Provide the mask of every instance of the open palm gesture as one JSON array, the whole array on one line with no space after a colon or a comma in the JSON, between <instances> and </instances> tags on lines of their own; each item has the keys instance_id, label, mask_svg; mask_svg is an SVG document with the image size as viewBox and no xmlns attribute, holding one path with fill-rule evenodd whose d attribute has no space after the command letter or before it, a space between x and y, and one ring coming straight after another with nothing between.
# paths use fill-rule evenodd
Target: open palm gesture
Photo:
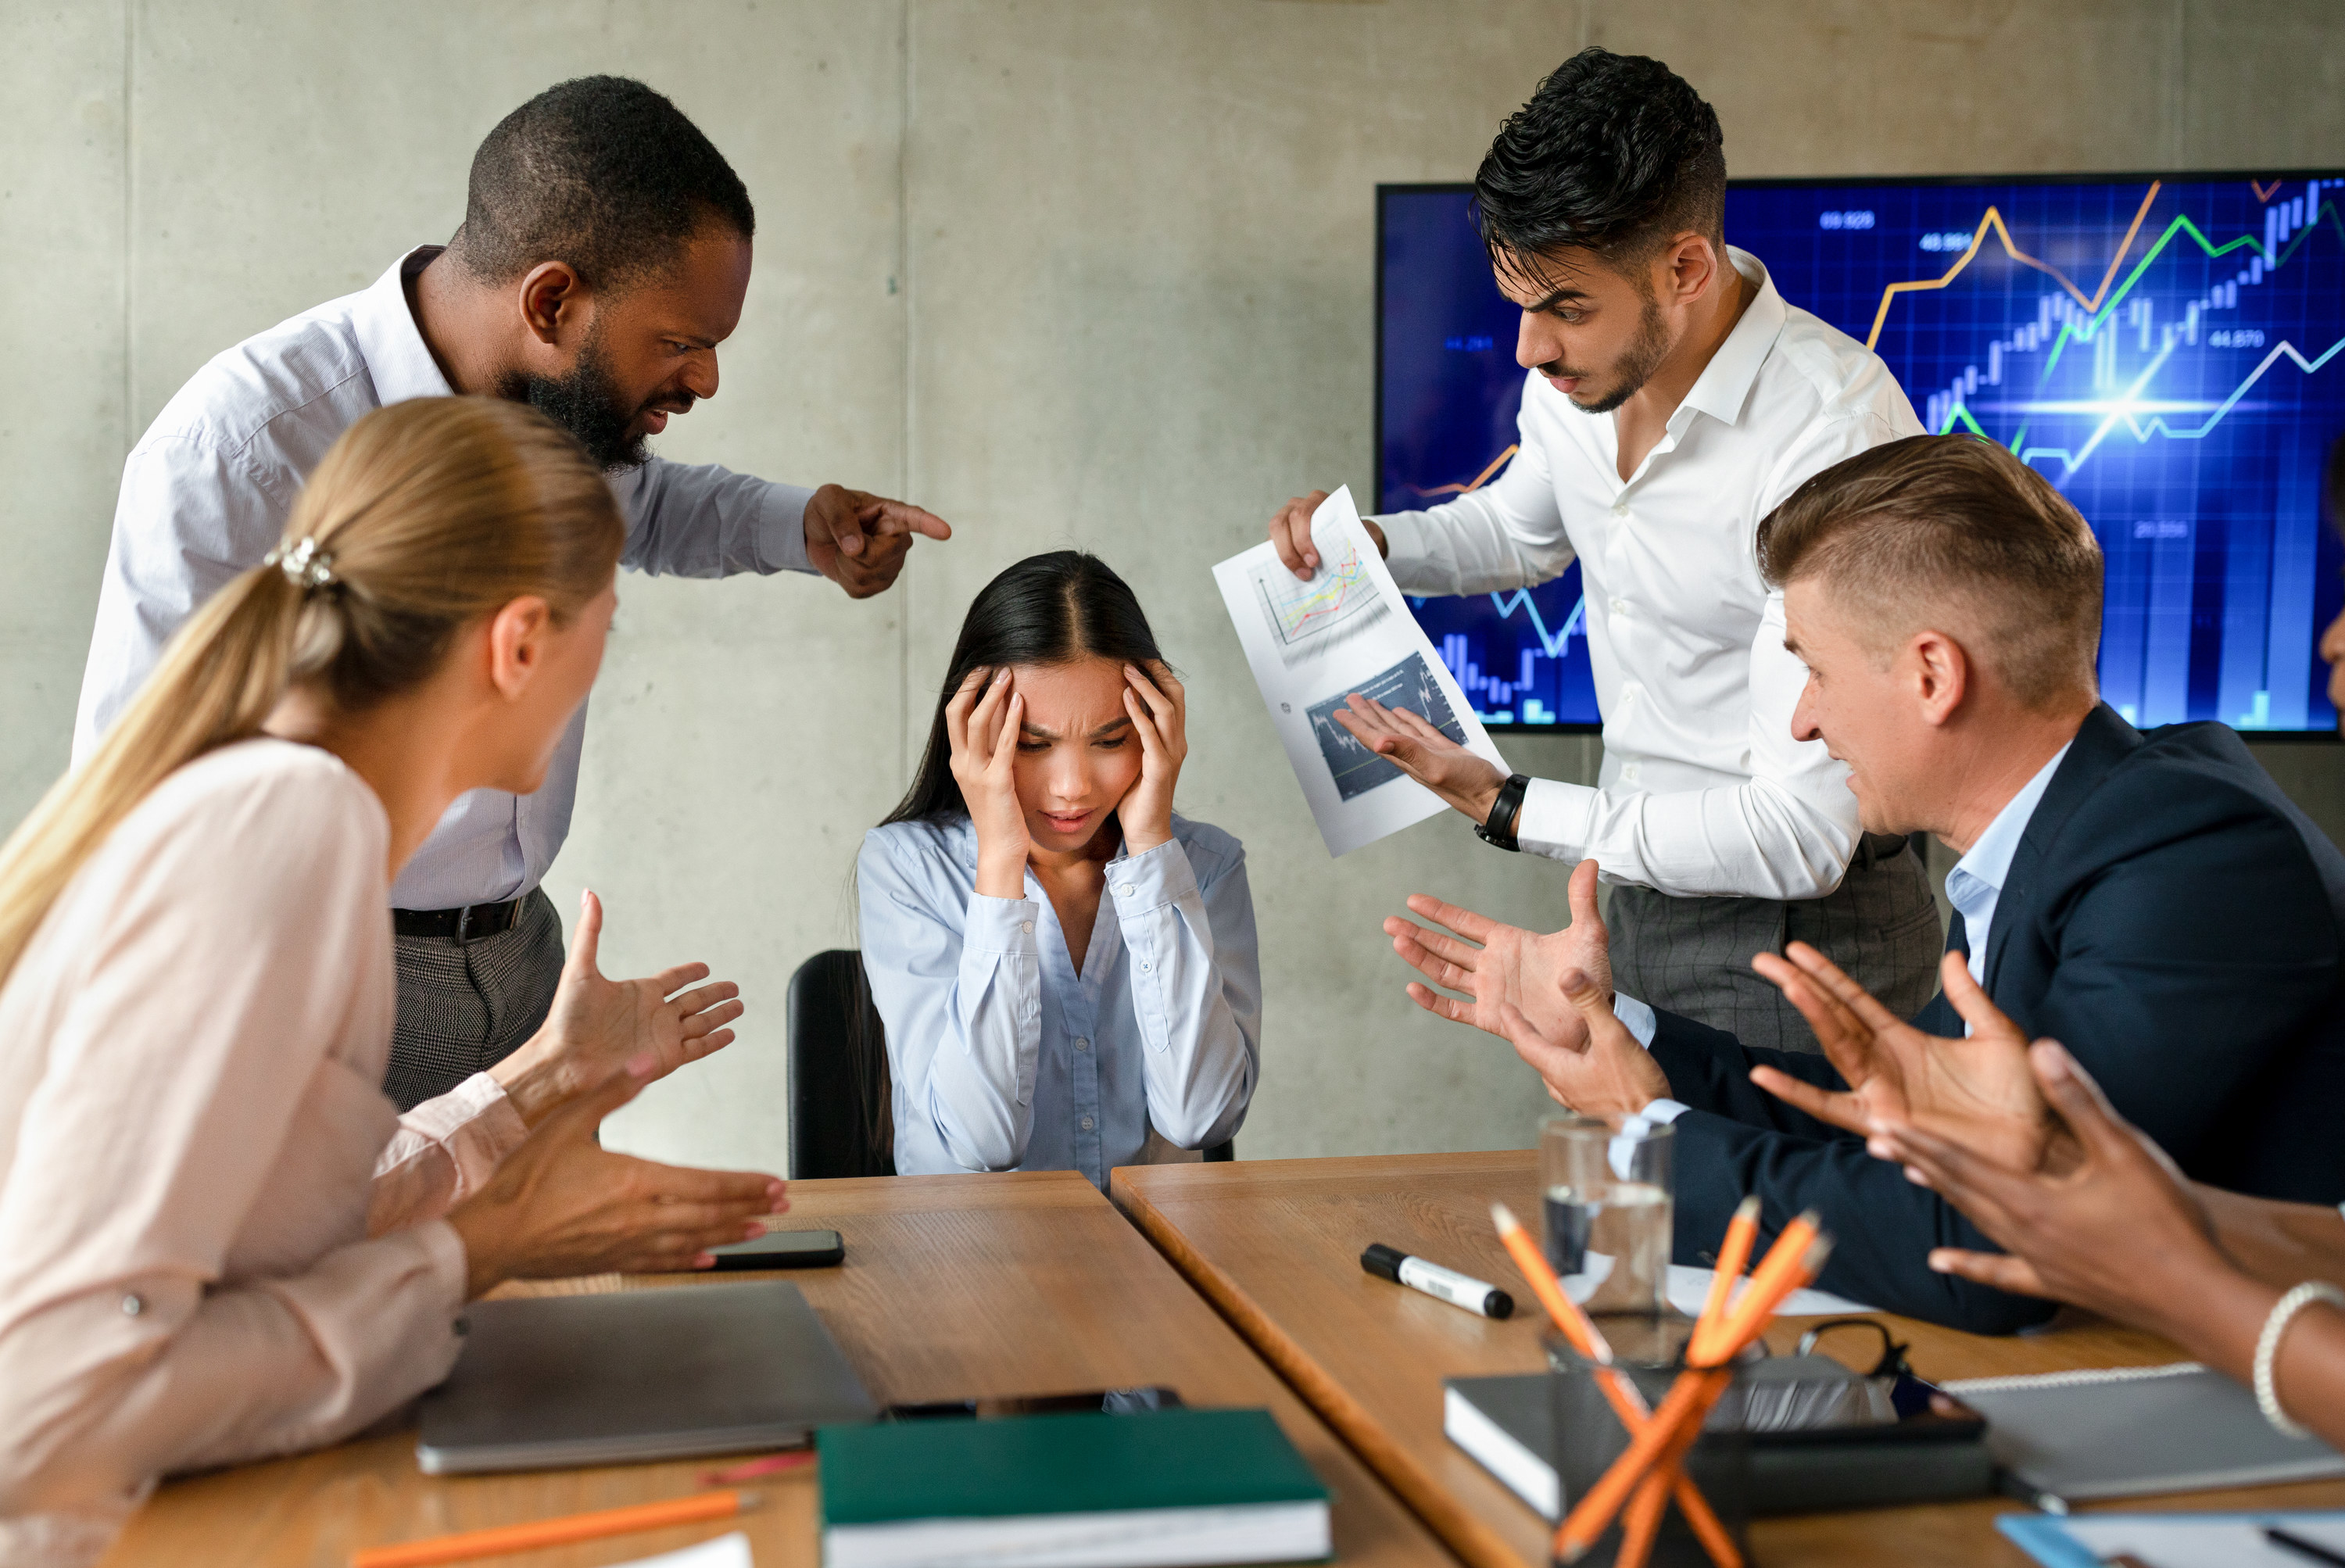
<instances>
[{"instance_id":1,"label":"open palm gesture","mask_svg":"<svg viewBox=\"0 0 2345 1568\"><path fill-rule=\"evenodd\" d=\"M679 964L647 978L614 981L603 975L596 962L604 912L598 897L590 891L583 896L580 919L547 1020L530 1042L493 1070L524 1121L533 1125L549 1112L584 1091L602 1085L627 1062L648 1054L653 1080L722 1048L736 1038L730 1025L744 1011L737 984L728 982L699 985L712 972L705 962Z\"/></svg>"},{"instance_id":2,"label":"open palm gesture","mask_svg":"<svg viewBox=\"0 0 2345 1568\"><path fill-rule=\"evenodd\" d=\"M1761 1088L1813 1116L1871 1139L1887 1129L1912 1125L1949 1137L2014 1168L2035 1169L2052 1153L2056 1127L2028 1064L2026 1034L1988 1000L1959 952L1948 952L1942 963L1942 984L1949 1003L1972 1028L1966 1039L1934 1036L1899 1019L1813 947L1793 942L1783 955L1758 954L1752 966L1779 987L1812 1027L1827 1057L1849 1087L1832 1092L1762 1065L1751 1076Z\"/></svg>"},{"instance_id":3,"label":"open palm gesture","mask_svg":"<svg viewBox=\"0 0 2345 1568\"><path fill-rule=\"evenodd\" d=\"M1560 931L1544 934L1504 924L1422 894L1408 898L1408 909L1443 930L1431 930L1395 916L1383 923L1398 954L1434 983L1410 983L1406 993L1421 1008L1512 1041L1506 1008L1514 1006L1539 1035L1555 1044L1578 1051L1587 1044L1585 1022L1563 987L1564 976L1578 971L1609 1000L1611 985L1608 936L1597 905L1598 864L1589 859L1577 866L1568 883L1572 922ZM1436 986L1466 993L1464 999L1446 994Z\"/></svg>"}]
</instances>

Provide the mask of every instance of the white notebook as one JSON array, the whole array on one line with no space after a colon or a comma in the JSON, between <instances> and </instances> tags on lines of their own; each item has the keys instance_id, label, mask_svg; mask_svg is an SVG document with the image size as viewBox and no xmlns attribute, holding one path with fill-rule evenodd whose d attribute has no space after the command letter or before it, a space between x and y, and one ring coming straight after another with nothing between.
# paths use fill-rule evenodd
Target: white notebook
<instances>
[{"instance_id":1,"label":"white notebook","mask_svg":"<svg viewBox=\"0 0 2345 1568\"><path fill-rule=\"evenodd\" d=\"M2000 1469L2035 1495L2037 1505L2058 1513L2071 1502L2345 1476L2345 1458L2317 1440L2285 1438L2264 1419L2251 1392L2230 1379L2194 1362L2171 1365L1953 1381L1943 1387L1988 1420L1987 1446Z\"/></svg>"}]
</instances>

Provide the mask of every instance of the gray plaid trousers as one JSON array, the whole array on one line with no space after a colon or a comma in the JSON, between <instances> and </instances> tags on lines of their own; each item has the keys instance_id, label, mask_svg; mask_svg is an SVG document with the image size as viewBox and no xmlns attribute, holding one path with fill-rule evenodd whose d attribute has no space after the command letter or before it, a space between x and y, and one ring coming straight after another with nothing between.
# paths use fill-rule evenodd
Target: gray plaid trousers
<instances>
[{"instance_id":1,"label":"gray plaid trousers","mask_svg":"<svg viewBox=\"0 0 2345 1568\"><path fill-rule=\"evenodd\" d=\"M1945 939L1916 840L1880 860L1862 853L1834 892L1814 900L1778 901L1756 898L1680 898L1626 884L1612 889L1609 917L1614 986L1620 993L1735 1034L1746 1045L1816 1054L1821 1047L1806 1023L1776 987L1750 968L1753 954L1782 952L1789 941L1805 941L1843 969L1900 1018L1909 1018L1934 996Z\"/></svg>"},{"instance_id":2,"label":"gray plaid trousers","mask_svg":"<svg viewBox=\"0 0 2345 1568\"><path fill-rule=\"evenodd\" d=\"M561 919L543 889L531 891L508 931L462 942L445 937L395 936L398 993L395 1029L383 1089L402 1112L452 1089L464 1079L493 1065L526 1042L544 1022L559 983L564 956Z\"/></svg>"}]
</instances>

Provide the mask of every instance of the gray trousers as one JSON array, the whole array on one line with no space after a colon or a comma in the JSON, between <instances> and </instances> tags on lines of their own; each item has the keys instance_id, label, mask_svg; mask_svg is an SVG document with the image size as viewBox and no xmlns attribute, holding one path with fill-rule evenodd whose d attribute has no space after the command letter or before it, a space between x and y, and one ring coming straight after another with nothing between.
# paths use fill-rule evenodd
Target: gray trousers
<instances>
[{"instance_id":1,"label":"gray trousers","mask_svg":"<svg viewBox=\"0 0 2345 1568\"><path fill-rule=\"evenodd\" d=\"M564 959L563 923L542 888L529 894L512 927L494 935L459 942L453 938L395 936L398 990L395 1028L383 1089L402 1112L449 1091L466 1078L496 1064L526 1042L544 1022L558 985Z\"/></svg>"},{"instance_id":2,"label":"gray trousers","mask_svg":"<svg viewBox=\"0 0 2345 1568\"><path fill-rule=\"evenodd\" d=\"M1934 994L1944 938L1917 841L1876 859L1882 840L1872 839L1833 893L1813 900L1778 901L1757 898L1680 898L1627 884L1612 889L1608 919L1614 983L1618 992L1735 1034L1744 1044L1812 1054L1821 1049L1810 1027L1777 988L1751 968L1751 958L1762 951L1780 954L1790 941L1802 941L1818 949L1901 1018L1911 1017Z\"/></svg>"}]
</instances>

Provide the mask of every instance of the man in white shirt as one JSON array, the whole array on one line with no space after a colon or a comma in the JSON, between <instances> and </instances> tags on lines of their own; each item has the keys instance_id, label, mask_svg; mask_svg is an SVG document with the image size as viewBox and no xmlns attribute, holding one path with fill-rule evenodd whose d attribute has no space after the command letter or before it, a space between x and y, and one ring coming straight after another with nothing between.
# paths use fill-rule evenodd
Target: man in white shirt
<instances>
[{"instance_id":1,"label":"man in white shirt","mask_svg":"<svg viewBox=\"0 0 2345 1568\"><path fill-rule=\"evenodd\" d=\"M1911 1012L1930 995L1941 934L1918 847L1862 830L1843 767L1789 729L1803 672L1783 647L1782 600L1761 580L1753 548L1759 522L1805 480L1845 457L1921 431L1905 396L1875 354L1780 295L1759 259L1724 244L1722 134L1712 108L1660 62L1589 48L1561 66L1502 129L1477 176L1477 212L1500 290L1523 309L1518 358L1527 370L1517 455L1498 480L1442 506L1371 521L1398 585L1412 595L1467 595L1551 581L1579 559L1606 753L1598 788L1505 776L1418 719L1356 697L1344 719L1355 734L1475 822L1487 840L1572 862L1592 857L1613 883L1614 964L1624 991L1772 1047L1814 1050L1805 1022L1748 968L1751 954L1802 939L1836 952L1891 1006ZM1316 565L1307 528L1320 494L1293 500L1270 528L1283 559L1306 577Z\"/></svg>"},{"instance_id":2,"label":"man in white shirt","mask_svg":"<svg viewBox=\"0 0 2345 1568\"><path fill-rule=\"evenodd\" d=\"M820 572L859 598L890 585L915 535L949 536L945 523L915 506L832 485L808 490L650 456L645 441L717 388L716 349L738 323L750 270L755 214L745 187L721 155L669 100L640 83L605 76L562 83L517 109L489 133L471 167L464 221L448 246L412 249L367 290L311 309L218 355L174 396L127 458L75 734L78 759L129 701L178 626L213 594L274 548L302 481L344 429L372 409L414 397L477 393L529 402L559 420L609 472L630 528L624 563L636 570L708 578L741 572ZM585 718L581 707L539 791L525 798L482 789L461 797L392 887L400 978L398 1024L386 1087L403 1110L437 1095L523 1045L545 1022L563 969L561 921L538 885L567 835Z\"/></svg>"}]
</instances>

